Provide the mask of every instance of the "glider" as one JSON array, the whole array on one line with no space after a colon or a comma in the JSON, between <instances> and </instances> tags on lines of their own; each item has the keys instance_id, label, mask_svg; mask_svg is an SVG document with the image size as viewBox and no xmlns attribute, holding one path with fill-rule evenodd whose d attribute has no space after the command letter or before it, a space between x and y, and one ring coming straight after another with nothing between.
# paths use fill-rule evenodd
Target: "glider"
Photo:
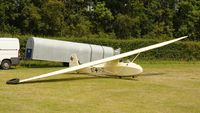
<instances>
[{"instance_id":1,"label":"glider","mask_svg":"<svg viewBox=\"0 0 200 113\"><path fill-rule=\"evenodd\" d=\"M71 57L70 60L70 67L65 69L60 70L44 74L37 76L32 77L25 79L19 80L21 79L16 78L9 80L5 83L10 84L17 84L30 81L47 77L54 76L59 74L68 73L79 73L92 74L111 75L122 77L132 76L133 77L143 72L143 68L139 65L135 63L133 63L134 61L140 53L157 48L170 44L183 39L187 38L189 36L184 36L179 38L171 40L156 44L141 48L131 51L117 55L106 58L83 64L80 65L77 57L74 53ZM125 63L123 62L119 62L119 60L125 57L131 56L132 55L136 55L136 56L132 61L132 62Z\"/></svg>"}]
</instances>

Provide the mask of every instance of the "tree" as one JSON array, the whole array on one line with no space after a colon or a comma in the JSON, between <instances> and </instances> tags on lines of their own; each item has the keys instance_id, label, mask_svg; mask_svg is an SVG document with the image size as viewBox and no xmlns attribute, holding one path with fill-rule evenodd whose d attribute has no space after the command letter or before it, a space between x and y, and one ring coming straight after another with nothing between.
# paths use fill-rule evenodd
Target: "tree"
<instances>
[{"instance_id":1,"label":"tree","mask_svg":"<svg viewBox=\"0 0 200 113\"><path fill-rule=\"evenodd\" d=\"M25 19L22 20L21 31L21 32L25 34L25 33L36 34L34 35L40 34L40 28L41 20L42 18L40 14L40 10L39 8L35 6L31 3L32 4L27 5L23 8L21 16Z\"/></svg>"},{"instance_id":2,"label":"tree","mask_svg":"<svg viewBox=\"0 0 200 113\"><path fill-rule=\"evenodd\" d=\"M62 30L63 30L65 25L63 24L65 24L64 20L64 16L63 12L64 10L64 6L63 2L56 0L51 0L49 1L45 4L44 4L42 8L42 12L41 17L42 15L42 21L41 19L42 23L40 25L40 31L45 35L62 35Z\"/></svg>"},{"instance_id":3,"label":"tree","mask_svg":"<svg viewBox=\"0 0 200 113\"><path fill-rule=\"evenodd\" d=\"M174 17L174 26L175 30L174 35L178 37L178 36L185 35L190 35L192 39L193 37L194 39L195 33L195 28L196 30L195 26L197 25L195 25L198 21L198 19L200 16L199 14L195 14L195 6L191 3L193 2L183 1L178 4L178 8L175 16Z\"/></svg>"},{"instance_id":4,"label":"tree","mask_svg":"<svg viewBox=\"0 0 200 113\"><path fill-rule=\"evenodd\" d=\"M101 32L112 32L112 22L114 18L110 10L107 8L106 7L104 1L103 3L99 2L96 4L96 6L93 13L94 16L93 20L94 18L93 22L94 20L94 28L96 33Z\"/></svg>"},{"instance_id":5,"label":"tree","mask_svg":"<svg viewBox=\"0 0 200 113\"><path fill-rule=\"evenodd\" d=\"M67 34L70 34L71 35L80 37L89 35L90 33L91 35L92 24L89 20L89 18L85 16L75 15L71 15L71 19L77 20L73 22L72 20L72 22L69 26Z\"/></svg>"},{"instance_id":6,"label":"tree","mask_svg":"<svg viewBox=\"0 0 200 113\"><path fill-rule=\"evenodd\" d=\"M118 14L116 17L116 19L114 23L114 29L117 37L122 39L132 37L136 37L140 36L139 21L139 19L134 19L127 15Z\"/></svg>"},{"instance_id":7,"label":"tree","mask_svg":"<svg viewBox=\"0 0 200 113\"><path fill-rule=\"evenodd\" d=\"M20 13L18 12L20 11L19 6L19 2L18 0L14 1L16 0L8 0L10 1L3 0L5 1L1 1L0 4L0 19L1 25L0 23L1 31L4 32L12 32L10 33L16 32L20 32L20 29L18 29L18 23L15 22L18 20L19 20Z\"/></svg>"},{"instance_id":8,"label":"tree","mask_svg":"<svg viewBox=\"0 0 200 113\"><path fill-rule=\"evenodd\" d=\"M57 36L66 36L70 35L77 36L83 36L93 34L110 34L108 33L116 34L118 38L139 37L147 38L148 37L178 37L184 35L190 35L190 39L196 40L200 40L200 32L200 24L200 1L198 0L0 0L0 32L16 33L27 34Z\"/></svg>"}]
</instances>

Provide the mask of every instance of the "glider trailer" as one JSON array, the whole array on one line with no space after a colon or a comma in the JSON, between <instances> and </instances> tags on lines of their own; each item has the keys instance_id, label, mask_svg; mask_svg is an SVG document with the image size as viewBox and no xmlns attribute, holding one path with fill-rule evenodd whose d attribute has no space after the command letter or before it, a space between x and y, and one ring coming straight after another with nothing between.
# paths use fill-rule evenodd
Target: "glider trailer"
<instances>
[{"instance_id":1,"label":"glider trailer","mask_svg":"<svg viewBox=\"0 0 200 113\"><path fill-rule=\"evenodd\" d=\"M53 61L57 62L61 62L65 65L63 66L68 66L68 64L70 60L70 56L73 54L77 54L78 57L81 64L90 62L101 59L116 55L120 53L120 51L114 50L112 47L104 46L89 44L73 42L56 40L50 39L40 38L36 37L32 37L27 40L26 49L25 53L26 59L40 60Z\"/></svg>"},{"instance_id":2,"label":"glider trailer","mask_svg":"<svg viewBox=\"0 0 200 113\"><path fill-rule=\"evenodd\" d=\"M156 44L141 48L131 51L117 55L102 59L79 65L78 59L76 55L72 55L70 59L71 60L70 63L71 67L64 69L37 76L32 77L25 79L19 80L21 79L15 78L7 81L7 84L17 84L34 80L47 77L54 76L59 74L75 72L78 73L97 74L110 75L114 75L122 77L133 76L137 75L143 72L143 68L139 65L135 63L133 63L134 61L126 63L122 62L119 62L119 59L133 55L137 55L136 57L141 53L147 51L161 47L175 42L184 39L188 37L186 36L184 36L179 38L171 40Z\"/></svg>"}]
</instances>

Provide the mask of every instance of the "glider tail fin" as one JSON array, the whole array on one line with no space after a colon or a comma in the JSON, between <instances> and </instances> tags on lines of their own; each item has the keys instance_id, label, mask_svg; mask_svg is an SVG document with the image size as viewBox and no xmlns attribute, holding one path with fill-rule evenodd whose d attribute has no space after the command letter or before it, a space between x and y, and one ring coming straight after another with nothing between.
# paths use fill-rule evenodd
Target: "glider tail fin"
<instances>
[{"instance_id":1,"label":"glider tail fin","mask_svg":"<svg viewBox=\"0 0 200 113\"><path fill-rule=\"evenodd\" d=\"M69 67L71 67L80 65L79 59L78 58L76 54L72 54L70 58Z\"/></svg>"}]
</instances>

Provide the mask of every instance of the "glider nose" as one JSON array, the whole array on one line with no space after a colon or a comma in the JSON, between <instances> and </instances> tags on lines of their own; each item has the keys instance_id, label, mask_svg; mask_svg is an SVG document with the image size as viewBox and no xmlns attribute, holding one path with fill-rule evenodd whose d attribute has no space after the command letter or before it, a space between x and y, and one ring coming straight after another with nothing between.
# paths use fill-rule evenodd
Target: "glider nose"
<instances>
[{"instance_id":1,"label":"glider nose","mask_svg":"<svg viewBox=\"0 0 200 113\"><path fill-rule=\"evenodd\" d=\"M135 65L135 66L136 71L137 69L136 74L139 74L143 72L143 69L140 65L136 64Z\"/></svg>"},{"instance_id":2,"label":"glider nose","mask_svg":"<svg viewBox=\"0 0 200 113\"><path fill-rule=\"evenodd\" d=\"M137 68L138 69L138 73L142 73L143 71L143 69L139 64Z\"/></svg>"},{"instance_id":3,"label":"glider nose","mask_svg":"<svg viewBox=\"0 0 200 113\"><path fill-rule=\"evenodd\" d=\"M143 68L139 65L135 63L132 63L130 64L132 69L134 70L132 70L133 72L131 73L135 74L139 74L143 72Z\"/></svg>"}]
</instances>

